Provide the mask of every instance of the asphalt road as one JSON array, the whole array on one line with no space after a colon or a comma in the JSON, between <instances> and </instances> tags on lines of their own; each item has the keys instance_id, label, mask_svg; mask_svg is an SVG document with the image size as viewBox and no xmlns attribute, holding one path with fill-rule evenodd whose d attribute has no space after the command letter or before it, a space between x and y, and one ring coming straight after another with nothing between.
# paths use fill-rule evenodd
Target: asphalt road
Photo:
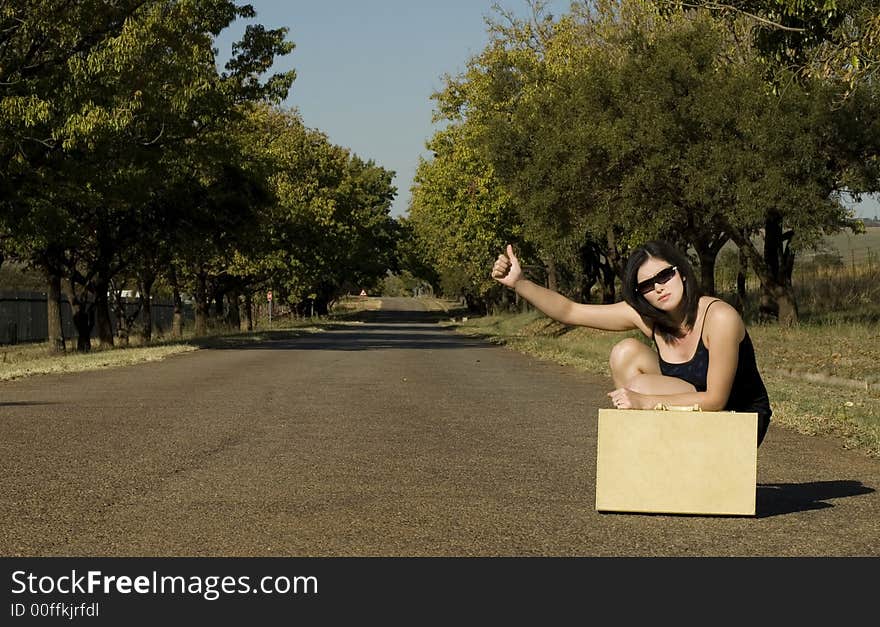
<instances>
[{"instance_id":1,"label":"asphalt road","mask_svg":"<svg viewBox=\"0 0 880 627\"><path fill-rule=\"evenodd\" d=\"M610 380L539 360L457 334L436 324L436 312L405 312L411 301L388 301L384 310L325 333L242 346L226 345L125 368L77 374L42 376L0 384L0 555L7 556L579 556L853 556L880 555L880 463L828 439L803 436L773 424L759 452L757 518L600 514L594 510L597 408L606 406Z\"/></svg>"}]
</instances>

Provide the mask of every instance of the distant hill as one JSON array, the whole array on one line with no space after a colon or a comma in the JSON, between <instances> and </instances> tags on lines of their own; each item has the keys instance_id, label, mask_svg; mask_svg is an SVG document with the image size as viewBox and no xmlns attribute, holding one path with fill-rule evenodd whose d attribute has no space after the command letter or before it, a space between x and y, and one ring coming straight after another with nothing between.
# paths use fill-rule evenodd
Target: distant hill
<instances>
[{"instance_id":1,"label":"distant hill","mask_svg":"<svg viewBox=\"0 0 880 627\"><path fill-rule=\"evenodd\" d=\"M861 219L865 227L880 227L880 218L875 217L873 218L863 218Z\"/></svg>"}]
</instances>

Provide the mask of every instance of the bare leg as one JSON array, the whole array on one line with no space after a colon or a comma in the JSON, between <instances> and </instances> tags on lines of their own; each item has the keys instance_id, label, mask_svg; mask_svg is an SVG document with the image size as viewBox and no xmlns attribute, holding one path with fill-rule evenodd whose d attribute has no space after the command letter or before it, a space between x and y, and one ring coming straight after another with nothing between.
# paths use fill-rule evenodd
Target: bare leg
<instances>
[{"instance_id":1,"label":"bare leg","mask_svg":"<svg viewBox=\"0 0 880 627\"><path fill-rule=\"evenodd\" d=\"M687 382L677 378L665 376L661 373L657 354L643 343L633 338L627 338L614 346L609 359L614 383L617 388L624 387L639 393L661 395L695 392L694 386Z\"/></svg>"},{"instance_id":2,"label":"bare leg","mask_svg":"<svg viewBox=\"0 0 880 627\"><path fill-rule=\"evenodd\" d=\"M644 344L633 338L627 338L616 344L612 349L609 360L613 380L616 388L627 387L631 380L640 375L647 374L661 376L657 354Z\"/></svg>"},{"instance_id":3,"label":"bare leg","mask_svg":"<svg viewBox=\"0 0 880 627\"><path fill-rule=\"evenodd\" d=\"M681 379L662 375L644 374L640 374L631 379L629 383L626 387L631 390L638 393L652 395L664 395L690 393L696 392L696 388L691 384Z\"/></svg>"}]
</instances>

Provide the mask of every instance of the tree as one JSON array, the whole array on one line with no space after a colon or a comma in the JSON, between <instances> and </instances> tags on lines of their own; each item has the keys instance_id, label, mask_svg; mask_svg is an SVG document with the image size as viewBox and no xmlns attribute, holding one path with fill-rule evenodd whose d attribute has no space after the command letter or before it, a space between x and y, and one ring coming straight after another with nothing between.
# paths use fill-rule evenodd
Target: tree
<instances>
[{"instance_id":1,"label":"tree","mask_svg":"<svg viewBox=\"0 0 880 627\"><path fill-rule=\"evenodd\" d=\"M797 312L790 286L791 263L782 263L778 242L784 237L796 243L791 252L815 242L819 235L850 224L834 194L844 181L872 181L875 165L865 165L871 140L841 142L838 137L856 138L851 129L839 133L848 118L836 104L837 84L824 80L782 81L782 70L766 81L766 55L703 11L660 13L647 2L599 2L554 22L541 17L494 26L492 41L438 97L444 117L469 123L474 147L493 170L514 201L528 233L556 258L591 250L589 242L600 242L609 264L620 273L627 249L647 239L661 236L697 250L706 291L714 291L714 257L730 237L746 248L759 228L768 234L763 258L748 254L765 288L766 309L788 323L796 320ZM863 120L871 120L869 99L852 97L844 107L857 107Z\"/></svg>"},{"instance_id":2,"label":"tree","mask_svg":"<svg viewBox=\"0 0 880 627\"><path fill-rule=\"evenodd\" d=\"M259 77L270 67L275 55L289 52L293 45L283 41L285 30L270 31L251 26L224 74L217 73L211 38L237 16L253 16L253 9L223 0L165 1L112 4L104 29L90 30L85 16L78 13L77 3L52 3L55 13L4 13L25 34L44 28L35 18L62 20L73 17L73 27L39 37L48 40L58 36L58 50L48 47L45 75L19 81L22 94L4 100L3 110L14 112L31 135L48 138L35 142L13 141L15 150L7 150L4 204L14 209L5 223L18 255L36 265L43 264L50 248L59 259L60 271L68 276L69 295L79 322L80 350L88 350L91 321L96 320L102 342L113 343L106 297L111 279L134 261L134 253L163 223L154 219L166 182L181 180L175 170L179 161L168 155L197 150L202 137L235 115L237 105L251 98L280 99L293 79L293 72L274 76L262 84ZM30 231L20 227L51 222L33 213L40 210L54 213L52 222L73 228L74 236L59 240L57 231ZM59 198L59 190L72 191L71 196ZM120 14L117 4L129 10Z\"/></svg>"},{"instance_id":3,"label":"tree","mask_svg":"<svg viewBox=\"0 0 880 627\"><path fill-rule=\"evenodd\" d=\"M266 175L273 200L258 219L260 246L240 253L232 269L233 274L265 289L271 287L280 299L296 307L321 314L326 313L331 302L350 285L371 286L377 284L394 262L396 227L390 216L390 205L396 191L391 184L393 173L330 143L323 133L305 128L296 112L265 107L254 110L244 129L243 145L250 146L247 162L258 163Z\"/></svg>"},{"instance_id":4,"label":"tree","mask_svg":"<svg viewBox=\"0 0 880 627\"><path fill-rule=\"evenodd\" d=\"M433 152L432 160L420 160L414 182L407 226L412 229L423 262L431 266L439 279L442 291L446 296L464 297L471 307L487 309L505 295L490 277L488 270L497 255L507 243L522 241L519 219L511 207L510 199L495 177L492 168L478 157L465 140L467 132L466 125L451 125L436 133L426 146Z\"/></svg>"},{"instance_id":5,"label":"tree","mask_svg":"<svg viewBox=\"0 0 880 627\"><path fill-rule=\"evenodd\" d=\"M87 57L107 39L119 35L125 23L144 5L143 0L124 1L112 3L89 1L73 3L56 0L24 0L14 3L4 3L0 11L0 83L3 87L0 103L0 264L7 253L31 260L46 271L49 296L49 342L57 349L64 349L60 321L60 253L66 244L65 229L73 226L60 217L56 194L44 194L47 185L55 185L55 178L47 170L50 161L58 164L57 153L77 119L86 120L94 127L104 124L119 124L124 117L120 111L100 111L89 101L69 102L64 95L82 75L70 69L80 67L76 62Z\"/></svg>"},{"instance_id":6,"label":"tree","mask_svg":"<svg viewBox=\"0 0 880 627\"><path fill-rule=\"evenodd\" d=\"M688 10L697 8L711 12L740 32L751 38L761 52L771 75L781 66L804 77L835 81L845 84L844 97L873 82L880 67L880 3L875 0L724 0L658 0L657 4L665 11Z\"/></svg>"},{"instance_id":7,"label":"tree","mask_svg":"<svg viewBox=\"0 0 880 627\"><path fill-rule=\"evenodd\" d=\"M406 272L419 281L428 283L434 291L439 292L440 276L431 256L420 243L416 227L411 218L407 216L402 216L397 219L396 228L396 245L395 256L390 270L397 275Z\"/></svg>"},{"instance_id":8,"label":"tree","mask_svg":"<svg viewBox=\"0 0 880 627\"><path fill-rule=\"evenodd\" d=\"M500 21L490 23L491 42L484 51L469 62L467 71L457 78L447 77L445 90L435 95L441 117L454 122L466 121L470 129L466 140L491 169L509 197L523 231L524 239L533 245L544 266L551 288L558 288L558 278L572 263L583 281L580 287L595 280L596 263L584 263L591 242L603 241L602 252L613 251L597 261L611 272L603 272L606 298L613 298L615 271L619 265L618 244L622 238L612 219L619 210L606 182L615 178L605 147L596 137L602 119L613 114L614 106L608 97L608 84L603 79L609 66L602 51L575 44L583 29L569 16L555 23L542 12L542 5L536 2L531 20L523 21L502 13Z\"/></svg>"},{"instance_id":9,"label":"tree","mask_svg":"<svg viewBox=\"0 0 880 627\"><path fill-rule=\"evenodd\" d=\"M730 32L743 34L743 48L763 62L764 75L775 96L767 109L770 119L761 142L764 168L786 168L780 177L765 176L777 184L765 193L776 202L764 209L763 221L753 216L755 224L747 234L740 232L735 236L762 282L762 312L788 323L797 320L797 308L790 285L796 252L816 245L821 234L859 226L840 203L840 192L877 189L878 176L877 163L878 137L876 129L876 82L871 78L877 67L878 3L825 0L739 0L728 2L668 2L662 3L678 9L696 6L722 16ZM763 231L763 254L758 255L749 235ZM778 188L793 183L787 199L779 198ZM793 167L792 146L799 148L799 168Z\"/></svg>"}]
</instances>

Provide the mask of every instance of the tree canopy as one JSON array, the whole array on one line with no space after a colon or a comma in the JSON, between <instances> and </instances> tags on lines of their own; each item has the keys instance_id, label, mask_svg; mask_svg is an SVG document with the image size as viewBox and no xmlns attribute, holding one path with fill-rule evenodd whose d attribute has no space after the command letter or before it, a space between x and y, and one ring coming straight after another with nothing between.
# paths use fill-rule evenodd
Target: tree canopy
<instances>
[{"instance_id":1,"label":"tree canopy","mask_svg":"<svg viewBox=\"0 0 880 627\"><path fill-rule=\"evenodd\" d=\"M803 71L850 17L853 7L842 3L731 3L726 11L717 3L618 1L573 3L571 12L553 19L537 1L531 17L523 20L502 12L490 26L490 41L459 76L447 77L445 87L436 95L438 118L468 131L455 136L456 148L424 170L449 170L475 160L492 169L496 196L506 196L522 228L522 239L533 243L544 266L582 278L567 287L574 294L596 279L611 286L630 248L652 238L666 238L691 251L700 269L704 290L714 293L714 262L723 245L732 239L750 261L764 288L763 309L789 323L798 318L791 286L791 269L796 253L817 243L820 235L856 225L839 199L842 189L877 189L876 95L870 85L856 91L840 76ZM422 177L412 210L425 213L423 198L442 196L448 181ZM765 232L764 251L757 250L752 237ZM450 200L434 210L440 215L456 203ZM788 20L800 20L797 27L786 26ZM449 133L439 130L435 142ZM493 215L493 208L475 209Z\"/></svg>"},{"instance_id":2,"label":"tree canopy","mask_svg":"<svg viewBox=\"0 0 880 627\"><path fill-rule=\"evenodd\" d=\"M9 255L44 272L50 285L62 279L79 333L78 349L88 350L94 324L102 343L113 344L109 298L128 282L138 284L145 308L154 283L194 296L197 333L205 332L209 315L234 324L240 305L256 291L273 285L293 306L310 299L322 311L347 281L366 284L379 281L393 260L395 226L388 213L394 193L390 172L331 143L318 131L306 129L296 113L279 107L295 80L295 71L270 74L274 60L295 50L285 30L249 25L222 70L218 69L214 38L236 18L256 16L252 7L227 0L147 0L107 3L24 0L0 8L0 122L0 260Z\"/></svg>"}]
</instances>

